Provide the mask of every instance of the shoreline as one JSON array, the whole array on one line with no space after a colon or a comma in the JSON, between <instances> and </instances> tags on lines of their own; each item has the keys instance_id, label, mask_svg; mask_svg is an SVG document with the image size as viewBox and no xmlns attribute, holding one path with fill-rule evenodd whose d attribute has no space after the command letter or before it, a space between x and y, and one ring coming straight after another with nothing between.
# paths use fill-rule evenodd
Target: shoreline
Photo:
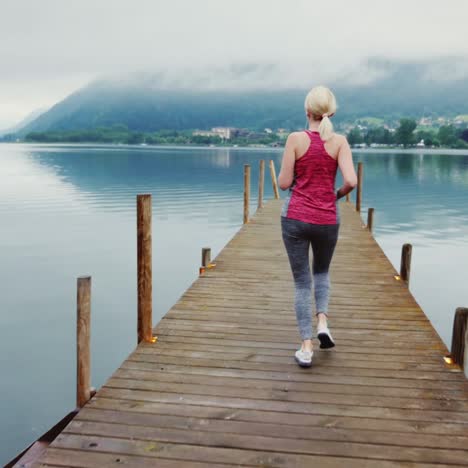
<instances>
[{"instance_id":1,"label":"shoreline","mask_svg":"<svg viewBox=\"0 0 468 468\"><path fill-rule=\"evenodd\" d=\"M104 143L48 143L22 142L0 142L0 146L21 146L58 148L62 147L81 148L107 148L115 150L126 150L130 149L135 150L170 149L194 149L255 151L264 152L266 151L281 152L284 147L252 146L244 146L224 145L220 146L202 145L138 145L126 144ZM426 154L453 155L468 155L468 149L444 148L404 148L380 147L378 148L351 148L353 153L412 154L422 155Z\"/></svg>"}]
</instances>

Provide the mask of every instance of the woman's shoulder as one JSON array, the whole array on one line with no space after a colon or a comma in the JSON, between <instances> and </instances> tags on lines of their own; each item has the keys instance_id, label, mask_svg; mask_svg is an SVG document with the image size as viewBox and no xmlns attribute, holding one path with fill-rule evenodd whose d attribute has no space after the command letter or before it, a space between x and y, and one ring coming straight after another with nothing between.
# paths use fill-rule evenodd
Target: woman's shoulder
<instances>
[{"instance_id":1,"label":"woman's shoulder","mask_svg":"<svg viewBox=\"0 0 468 468\"><path fill-rule=\"evenodd\" d=\"M303 130L301 131L294 131L290 133L289 134L287 138L289 140L296 141L301 138L303 138L306 134L307 133Z\"/></svg>"},{"instance_id":2,"label":"woman's shoulder","mask_svg":"<svg viewBox=\"0 0 468 468\"><path fill-rule=\"evenodd\" d=\"M337 133L334 132L332 137L331 139L336 147L340 148L340 149L347 146L345 145L348 145L348 143L346 135L341 134Z\"/></svg>"},{"instance_id":3,"label":"woman's shoulder","mask_svg":"<svg viewBox=\"0 0 468 468\"><path fill-rule=\"evenodd\" d=\"M292 147L296 149L304 146L305 142L309 141L309 137L308 137L306 132L304 131L295 131L288 134L286 141L286 145Z\"/></svg>"},{"instance_id":4,"label":"woman's shoulder","mask_svg":"<svg viewBox=\"0 0 468 468\"><path fill-rule=\"evenodd\" d=\"M335 138L337 142L342 142L347 141L347 139L346 135L341 134L334 132L333 133L332 138Z\"/></svg>"}]
</instances>

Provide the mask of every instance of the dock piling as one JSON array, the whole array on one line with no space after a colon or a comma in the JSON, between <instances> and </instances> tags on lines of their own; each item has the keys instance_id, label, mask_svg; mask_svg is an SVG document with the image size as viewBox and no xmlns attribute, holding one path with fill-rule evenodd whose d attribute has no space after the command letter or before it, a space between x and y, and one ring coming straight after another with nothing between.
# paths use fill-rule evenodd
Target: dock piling
<instances>
[{"instance_id":1,"label":"dock piling","mask_svg":"<svg viewBox=\"0 0 468 468\"><path fill-rule=\"evenodd\" d=\"M367 224L367 228L372 234L373 228L374 209L374 208L370 208L368 209Z\"/></svg>"},{"instance_id":2,"label":"dock piling","mask_svg":"<svg viewBox=\"0 0 468 468\"><path fill-rule=\"evenodd\" d=\"M152 342L152 231L152 200L150 194L137 195L137 258L138 306L137 335L138 343L142 341Z\"/></svg>"},{"instance_id":3,"label":"dock piling","mask_svg":"<svg viewBox=\"0 0 468 468\"><path fill-rule=\"evenodd\" d=\"M363 164L364 163L360 162L358 163L357 180L356 202L356 211L360 212L361 210L362 193L363 175Z\"/></svg>"},{"instance_id":4,"label":"dock piling","mask_svg":"<svg viewBox=\"0 0 468 468\"><path fill-rule=\"evenodd\" d=\"M90 358L90 325L91 303L91 276L84 276L77 279L77 371L77 390L76 395L78 408L82 408L91 397Z\"/></svg>"},{"instance_id":5,"label":"dock piling","mask_svg":"<svg viewBox=\"0 0 468 468\"><path fill-rule=\"evenodd\" d=\"M278 186L277 182L276 173L274 162L273 160L270 160L270 171L272 182L272 183L274 194L275 199L280 199Z\"/></svg>"},{"instance_id":6,"label":"dock piling","mask_svg":"<svg viewBox=\"0 0 468 468\"><path fill-rule=\"evenodd\" d=\"M245 166L244 164L244 204L243 219L243 223L245 224L249 222L249 214L250 192L250 165L246 164Z\"/></svg>"},{"instance_id":7,"label":"dock piling","mask_svg":"<svg viewBox=\"0 0 468 468\"><path fill-rule=\"evenodd\" d=\"M211 248L207 247L203 247L205 248L202 248L202 256L201 265L202 267L206 267L210 264L211 260Z\"/></svg>"},{"instance_id":8,"label":"dock piling","mask_svg":"<svg viewBox=\"0 0 468 468\"><path fill-rule=\"evenodd\" d=\"M346 202L350 202L350 193L347 193L346 196Z\"/></svg>"},{"instance_id":9,"label":"dock piling","mask_svg":"<svg viewBox=\"0 0 468 468\"><path fill-rule=\"evenodd\" d=\"M264 186L265 161L262 158L259 163L259 173L258 194L258 203L257 207L258 209L263 207Z\"/></svg>"},{"instance_id":10,"label":"dock piling","mask_svg":"<svg viewBox=\"0 0 468 468\"><path fill-rule=\"evenodd\" d=\"M460 366L464 371L465 376L468 378L468 308L460 308L462 307L456 309L453 325L451 349L451 357L454 363Z\"/></svg>"},{"instance_id":11,"label":"dock piling","mask_svg":"<svg viewBox=\"0 0 468 468\"><path fill-rule=\"evenodd\" d=\"M401 280L405 281L409 288L411 265L412 245L406 242L402 247L400 273Z\"/></svg>"}]
</instances>

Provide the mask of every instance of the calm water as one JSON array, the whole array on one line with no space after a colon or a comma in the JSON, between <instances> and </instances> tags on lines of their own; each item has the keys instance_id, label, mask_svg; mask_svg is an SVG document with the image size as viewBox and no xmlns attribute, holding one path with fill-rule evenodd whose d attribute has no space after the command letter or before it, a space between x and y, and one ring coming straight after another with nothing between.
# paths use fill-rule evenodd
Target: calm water
<instances>
[{"instance_id":1,"label":"calm water","mask_svg":"<svg viewBox=\"0 0 468 468\"><path fill-rule=\"evenodd\" d=\"M274 159L279 170L281 152L276 150L146 148L0 145L0 286L0 463L5 462L41 434L74 407L76 277L87 273L93 276L92 355L93 385L99 387L134 347L136 338L136 224L135 197L138 193L153 193L153 214L155 323L197 276L201 247L211 245L214 256L239 228L242 218L243 164L252 163L252 193L256 195L258 159ZM405 242L413 243L412 291L445 342L449 345L454 308L468 305L466 266L468 262L468 154L407 154L355 152L355 160L365 162L364 209L375 207L375 237L398 269L401 245ZM267 182L265 198L273 197Z\"/></svg>"}]
</instances>

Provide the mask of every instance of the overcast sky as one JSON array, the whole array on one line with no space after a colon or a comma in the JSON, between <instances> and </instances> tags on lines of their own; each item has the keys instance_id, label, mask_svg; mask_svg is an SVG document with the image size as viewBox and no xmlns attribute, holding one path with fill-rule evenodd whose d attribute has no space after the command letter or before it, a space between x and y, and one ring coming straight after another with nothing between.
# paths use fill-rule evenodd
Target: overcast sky
<instances>
[{"instance_id":1,"label":"overcast sky","mask_svg":"<svg viewBox=\"0 0 468 468\"><path fill-rule=\"evenodd\" d=\"M468 0L326 0L95 0L0 0L0 129L13 124L37 108L50 106L100 75L118 76L139 70L169 70L174 77L184 69L198 69L204 72L245 63L267 65L264 70L272 70L270 84L285 82L292 84L314 83L355 72L365 79L366 71L359 65L368 57L380 56L394 59L421 60L451 56L468 57Z\"/></svg>"}]
</instances>

